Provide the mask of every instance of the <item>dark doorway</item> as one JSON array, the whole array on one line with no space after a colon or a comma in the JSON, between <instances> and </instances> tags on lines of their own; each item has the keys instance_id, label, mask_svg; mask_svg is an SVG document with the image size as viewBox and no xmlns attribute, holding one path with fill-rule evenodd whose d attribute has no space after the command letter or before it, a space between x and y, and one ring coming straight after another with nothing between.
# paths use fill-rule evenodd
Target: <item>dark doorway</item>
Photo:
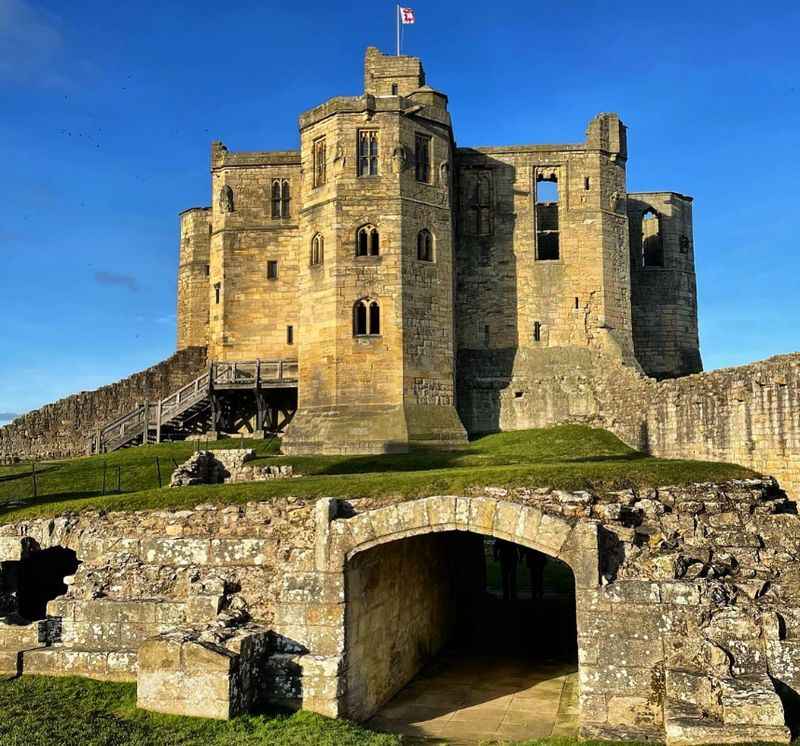
<instances>
[{"instance_id":1,"label":"dark doorway","mask_svg":"<svg viewBox=\"0 0 800 746\"><path fill-rule=\"evenodd\" d=\"M568 565L515 544L468 532L444 532L395 541L367 550L350 561L346 582L347 596L348 711L358 719L375 712L369 723L372 728L413 736L476 740L522 740L554 735L574 736L577 725L577 638L574 577Z\"/></svg>"},{"instance_id":2,"label":"dark doorway","mask_svg":"<svg viewBox=\"0 0 800 746\"><path fill-rule=\"evenodd\" d=\"M17 581L17 604L19 616L29 621L44 619L48 602L66 593L68 589L63 578L73 575L77 571L79 564L76 553L72 550L61 547L54 547L47 549L33 552L19 562Z\"/></svg>"}]
</instances>

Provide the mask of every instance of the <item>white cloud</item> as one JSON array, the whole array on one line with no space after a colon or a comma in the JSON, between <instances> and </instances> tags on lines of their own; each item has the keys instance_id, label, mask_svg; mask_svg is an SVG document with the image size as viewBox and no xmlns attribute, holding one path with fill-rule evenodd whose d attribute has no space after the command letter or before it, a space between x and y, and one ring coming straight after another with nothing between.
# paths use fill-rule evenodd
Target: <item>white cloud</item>
<instances>
[{"instance_id":1,"label":"white cloud","mask_svg":"<svg viewBox=\"0 0 800 746\"><path fill-rule=\"evenodd\" d=\"M59 85L64 81L54 62L63 46L63 37L55 17L25 0L0 0L0 82L48 85Z\"/></svg>"}]
</instances>

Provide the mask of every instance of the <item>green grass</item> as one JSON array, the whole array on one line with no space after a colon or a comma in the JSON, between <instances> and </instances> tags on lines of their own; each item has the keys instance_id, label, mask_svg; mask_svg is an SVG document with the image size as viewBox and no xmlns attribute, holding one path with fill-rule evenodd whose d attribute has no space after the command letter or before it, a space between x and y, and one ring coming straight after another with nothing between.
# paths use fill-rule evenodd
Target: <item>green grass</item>
<instances>
[{"instance_id":1,"label":"green grass","mask_svg":"<svg viewBox=\"0 0 800 746\"><path fill-rule=\"evenodd\" d=\"M373 733L344 720L333 720L306 712L280 715L270 714L243 716L227 722L153 714L136 709L136 684L107 683L75 678L22 677L16 680L0 682L0 742L3 746L319 746L396 746L402 742L398 737Z\"/></svg>"},{"instance_id":2,"label":"green grass","mask_svg":"<svg viewBox=\"0 0 800 746\"><path fill-rule=\"evenodd\" d=\"M255 448L262 463L292 464L299 478L258 483L158 489L156 458L160 461L163 484L167 484L175 463L182 463L195 449L193 443L177 443L127 449L110 454L37 465L37 497L33 497L30 465L0 466L0 522L86 509L124 510L183 508L207 502L222 504L261 500L290 495L311 498L326 496L345 498L386 496L413 497L436 494L456 494L487 486L605 490L722 480L751 476L754 472L731 464L652 458L633 450L607 431L574 425L490 435L477 439L458 451L417 450L406 455L286 457L277 454L277 442L229 440L210 444L210 448L230 448L242 445ZM104 469L106 477L106 495L102 491ZM116 492L118 473L120 477L120 493Z\"/></svg>"}]
</instances>

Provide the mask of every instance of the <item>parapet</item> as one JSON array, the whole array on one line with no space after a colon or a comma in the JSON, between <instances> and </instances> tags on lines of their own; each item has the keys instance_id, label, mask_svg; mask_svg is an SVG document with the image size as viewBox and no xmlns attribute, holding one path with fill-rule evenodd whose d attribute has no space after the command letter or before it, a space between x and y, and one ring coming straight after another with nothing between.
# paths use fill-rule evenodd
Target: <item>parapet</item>
<instances>
[{"instance_id":1,"label":"parapet","mask_svg":"<svg viewBox=\"0 0 800 746\"><path fill-rule=\"evenodd\" d=\"M586 133L587 137L586 143L588 148L602 150L622 160L627 160L627 129L616 113L600 113L591 120Z\"/></svg>"},{"instance_id":2,"label":"parapet","mask_svg":"<svg viewBox=\"0 0 800 746\"><path fill-rule=\"evenodd\" d=\"M221 141L214 141L211 146L211 170L224 167L261 166L299 166L301 162L300 151L230 151Z\"/></svg>"},{"instance_id":3,"label":"parapet","mask_svg":"<svg viewBox=\"0 0 800 746\"><path fill-rule=\"evenodd\" d=\"M375 47L370 47L366 50L364 73L364 92L377 96L390 96L394 95L405 96L425 85L425 75L420 58L414 57L385 55Z\"/></svg>"}]
</instances>

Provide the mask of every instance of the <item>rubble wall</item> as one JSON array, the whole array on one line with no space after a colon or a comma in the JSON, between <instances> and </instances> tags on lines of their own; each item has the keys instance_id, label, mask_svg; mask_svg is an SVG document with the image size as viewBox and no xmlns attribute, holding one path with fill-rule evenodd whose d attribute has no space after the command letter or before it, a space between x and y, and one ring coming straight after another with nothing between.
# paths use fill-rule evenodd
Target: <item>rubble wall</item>
<instances>
[{"instance_id":1,"label":"rubble wall","mask_svg":"<svg viewBox=\"0 0 800 746\"><path fill-rule=\"evenodd\" d=\"M67 397L21 416L0 429L0 460L19 458L64 458L86 455L88 440L96 430L132 409L145 400L154 401L170 395L202 373L206 363L206 347L190 347L151 367L113 384Z\"/></svg>"}]
</instances>

